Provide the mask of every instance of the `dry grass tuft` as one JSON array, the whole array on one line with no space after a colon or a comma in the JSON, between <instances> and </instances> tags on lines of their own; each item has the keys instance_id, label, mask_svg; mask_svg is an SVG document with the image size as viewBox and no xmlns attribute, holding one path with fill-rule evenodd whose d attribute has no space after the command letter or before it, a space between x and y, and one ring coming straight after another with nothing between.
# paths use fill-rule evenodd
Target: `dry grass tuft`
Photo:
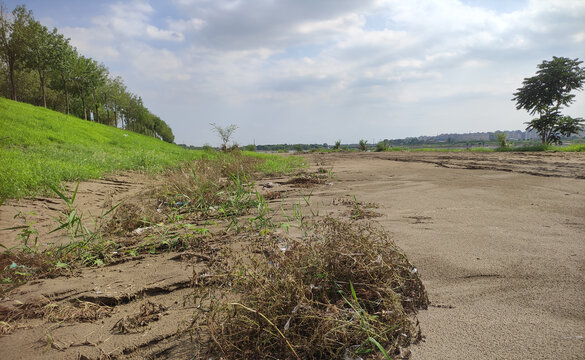
<instances>
[{"instance_id":1,"label":"dry grass tuft","mask_svg":"<svg viewBox=\"0 0 585 360\"><path fill-rule=\"evenodd\" d=\"M13 329L13 326L7 322L3 321L0 321L0 336L7 335L11 333Z\"/></svg>"},{"instance_id":2,"label":"dry grass tuft","mask_svg":"<svg viewBox=\"0 0 585 360\"><path fill-rule=\"evenodd\" d=\"M151 224L160 222L164 219L162 215L157 212L159 202L154 196L153 191L149 191L138 195L136 199L131 199L121 204L114 212L111 220L106 225L104 230L108 233L113 234L124 235L130 233L136 229Z\"/></svg>"},{"instance_id":3,"label":"dry grass tuft","mask_svg":"<svg viewBox=\"0 0 585 360\"><path fill-rule=\"evenodd\" d=\"M304 188L308 188L319 184L323 184L325 183L325 179L321 177L315 176L299 176L291 179L285 182L284 184L289 184L293 186L293 187Z\"/></svg>"},{"instance_id":4,"label":"dry grass tuft","mask_svg":"<svg viewBox=\"0 0 585 360\"><path fill-rule=\"evenodd\" d=\"M359 202L355 197L351 199L347 198L342 198L334 199L333 205L344 205L350 208L346 213L349 218L354 220L368 219L383 216L379 213L371 210L372 208L377 209L379 206L375 203L365 203Z\"/></svg>"},{"instance_id":5,"label":"dry grass tuft","mask_svg":"<svg viewBox=\"0 0 585 360\"><path fill-rule=\"evenodd\" d=\"M413 315L418 309L428 307L428 298L416 269L390 239L388 234L370 224L361 224L340 221L329 218L315 224L307 239L288 242L289 247L276 246L262 250L263 256L246 255L248 263L242 261L232 274L233 288L237 294L230 299L214 300L205 315L209 339L202 344L202 358L218 354L227 359L256 358L314 359L333 358L377 358L380 354L376 342L390 354L397 354L401 349L420 339L420 331L413 322Z\"/></svg>"},{"instance_id":6,"label":"dry grass tuft","mask_svg":"<svg viewBox=\"0 0 585 360\"><path fill-rule=\"evenodd\" d=\"M112 327L112 332L117 333L126 334L135 331L135 329L148 325L151 322L160 320L160 313L165 311L166 307L161 304L156 304L148 300L141 305L139 313L132 316L127 316L121 319Z\"/></svg>"},{"instance_id":7,"label":"dry grass tuft","mask_svg":"<svg viewBox=\"0 0 585 360\"><path fill-rule=\"evenodd\" d=\"M60 322L64 321L69 322L92 322L111 315L113 308L111 307L90 302L82 301L76 301L78 302L59 304L51 303L41 308L42 317L52 322Z\"/></svg>"}]
</instances>

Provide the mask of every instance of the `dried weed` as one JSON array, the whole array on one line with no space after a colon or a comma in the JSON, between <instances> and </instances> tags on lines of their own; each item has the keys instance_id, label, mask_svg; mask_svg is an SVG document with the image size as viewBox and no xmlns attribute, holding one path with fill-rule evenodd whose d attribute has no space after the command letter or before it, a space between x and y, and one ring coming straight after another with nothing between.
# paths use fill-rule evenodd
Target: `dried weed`
<instances>
[{"instance_id":1,"label":"dried weed","mask_svg":"<svg viewBox=\"0 0 585 360\"><path fill-rule=\"evenodd\" d=\"M221 284L231 284L236 292L228 298L212 300L203 314L209 335L200 357L220 354L227 359L252 358L298 358L307 359L342 358L350 354L366 358L376 357L378 347L369 339L372 338L391 354L399 353L400 349L420 339L420 331L413 322L412 314L428 305L428 298L415 268L384 232L369 224L349 223L328 218L315 224L308 238L289 242L289 247L272 246L263 248L261 256L242 254L247 260L238 263L223 276L229 276L229 282L225 280Z\"/></svg>"},{"instance_id":2,"label":"dried weed","mask_svg":"<svg viewBox=\"0 0 585 360\"><path fill-rule=\"evenodd\" d=\"M113 333L125 334L135 332L137 328L145 326L154 321L158 321L160 318L160 314L166 310L165 306L161 304L156 304L148 300L141 305L139 313L132 316L127 316L119 320L111 329Z\"/></svg>"},{"instance_id":3,"label":"dried weed","mask_svg":"<svg viewBox=\"0 0 585 360\"><path fill-rule=\"evenodd\" d=\"M44 306L41 310L42 317L47 320L53 322L60 322L64 321L69 322L92 322L111 315L113 308L111 307L90 302L82 301L75 301L77 302L60 304L51 303Z\"/></svg>"}]
</instances>

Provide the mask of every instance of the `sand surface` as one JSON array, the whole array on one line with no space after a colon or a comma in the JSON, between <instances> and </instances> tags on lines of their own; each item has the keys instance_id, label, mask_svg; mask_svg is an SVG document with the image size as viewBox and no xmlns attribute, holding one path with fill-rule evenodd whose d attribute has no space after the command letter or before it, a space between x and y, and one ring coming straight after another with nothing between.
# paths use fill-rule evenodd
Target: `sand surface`
<instances>
[{"instance_id":1,"label":"sand surface","mask_svg":"<svg viewBox=\"0 0 585 360\"><path fill-rule=\"evenodd\" d=\"M532 154L478 153L338 153L307 155L314 168L322 167L335 172L329 183L291 192L289 202L310 194L313 213L342 217L348 216L342 199L356 199L362 203L377 204L371 210L381 215L373 219L386 229L419 270L432 304L429 309L419 312L418 317L425 341L411 348L413 359L585 359L585 154L536 153ZM58 301L80 300L110 302L115 308L111 316L92 323L55 324L36 319L28 320L12 334L0 338L1 358L77 358L81 355L94 358L110 354L123 358L188 358L191 345L188 335L177 331L189 322L193 309L183 303L194 264L172 252L138 258L101 269L87 269L68 278L42 279L15 290L0 306L16 300L26 303L42 298ZM132 176L123 180L130 185L89 182L82 187L82 198L98 212L108 196L119 200L149 182L142 178L132 185ZM110 329L123 317L136 313L148 301L164 304L167 309L145 331L123 335L113 335ZM22 206L28 210L35 209L40 224L50 211L57 211L60 205L42 199L4 205L0 209L0 224L14 224L13 215ZM14 232L0 232L0 243L14 241ZM272 182L277 190L286 188L273 179L263 179L258 184ZM278 209L278 199L271 205ZM92 199L92 193L101 195Z\"/></svg>"},{"instance_id":2,"label":"sand surface","mask_svg":"<svg viewBox=\"0 0 585 360\"><path fill-rule=\"evenodd\" d=\"M418 315L426 339L422 344L412 347L413 359L585 359L585 192L585 156L581 154L542 156L511 154L458 154L391 153L385 154L350 155L340 157L326 156L322 161L331 163L339 178L329 191L315 195L326 204L329 197L354 195L361 201L379 203L383 216L376 219L392 234L396 243L403 248L412 262L417 265L433 306Z\"/></svg>"}]
</instances>

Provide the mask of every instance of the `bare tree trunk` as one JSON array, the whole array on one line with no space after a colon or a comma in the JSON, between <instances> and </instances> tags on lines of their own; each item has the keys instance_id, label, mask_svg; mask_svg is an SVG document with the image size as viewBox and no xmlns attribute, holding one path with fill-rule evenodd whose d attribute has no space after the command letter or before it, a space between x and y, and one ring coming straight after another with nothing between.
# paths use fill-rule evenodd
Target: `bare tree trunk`
<instances>
[{"instance_id":1,"label":"bare tree trunk","mask_svg":"<svg viewBox=\"0 0 585 360\"><path fill-rule=\"evenodd\" d=\"M9 62L9 74L12 90L12 100L17 101L17 96L16 85L14 75L14 61L10 61L12 62Z\"/></svg>"},{"instance_id":2,"label":"bare tree trunk","mask_svg":"<svg viewBox=\"0 0 585 360\"><path fill-rule=\"evenodd\" d=\"M40 83L41 96L44 108L47 108L46 102L45 85L45 78L40 68L37 69L39 75Z\"/></svg>"},{"instance_id":3,"label":"bare tree trunk","mask_svg":"<svg viewBox=\"0 0 585 360\"><path fill-rule=\"evenodd\" d=\"M67 89L65 89L66 103L66 114L69 115L70 113L70 112L69 95L67 91Z\"/></svg>"},{"instance_id":4,"label":"bare tree trunk","mask_svg":"<svg viewBox=\"0 0 585 360\"><path fill-rule=\"evenodd\" d=\"M85 100L84 96L81 95L80 97L82 101L82 105L84 117L84 120L87 120L87 111L86 107Z\"/></svg>"},{"instance_id":5,"label":"bare tree trunk","mask_svg":"<svg viewBox=\"0 0 585 360\"><path fill-rule=\"evenodd\" d=\"M99 110L97 101L95 101L95 95L94 97L95 110L95 114L94 121L95 121L99 123L100 122L99 119Z\"/></svg>"},{"instance_id":6,"label":"bare tree trunk","mask_svg":"<svg viewBox=\"0 0 585 360\"><path fill-rule=\"evenodd\" d=\"M69 115L70 113L69 95L67 85L67 81L66 83L64 72L61 72L62 79L63 83L66 100L66 114Z\"/></svg>"}]
</instances>

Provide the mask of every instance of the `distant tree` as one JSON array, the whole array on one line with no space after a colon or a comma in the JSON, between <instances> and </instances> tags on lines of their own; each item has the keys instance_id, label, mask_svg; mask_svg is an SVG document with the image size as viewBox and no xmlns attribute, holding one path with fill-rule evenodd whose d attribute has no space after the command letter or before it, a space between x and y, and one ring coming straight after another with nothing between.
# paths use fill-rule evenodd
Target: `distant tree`
<instances>
[{"instance_id":1,"label":"distant tree","mask_svg":"<svg viewBox=\"0 0 585 360\"><path fill-rule=\"evenodd\" d=\"M571 59L563 57L554 57L551 61L544 61L538 65L538 70L535 76L524 79L522 87L517 89L512 100L516 102L516 109L524 109L532 115L538 114L540 116L528 122L527 130L535 130L539 135L544 145L556 144L561 142L561 136L569 136L583 130L583 119L561 115L560 109L573 103L575 95L570 93L574 90L582 90L585 79L585 68L579 66L584 62L577 59Z\"/></svg>"},{"instance_id":2,"label":"distant tree","mask_svg":"<svg viewBox=\"0 0 585 360\"><path fill-rule=\"evenodd\" d=\"M341 148L341 140L339 140L335 141L335 143L333 149L336 150L340 150Z\"/></svg>"},{"instance_id":3,"label":"distant tree","mask_svg":"<svg viewBox=\"0 0 585 360\"><path fill-rule=\"evenodd\" d=\"M359 143L359 149L362 151L367 151L367 140L360 140Z\"/></svg>"},{"instance_id":4,"label":"distant tree","mask_svg":"<svg viewBox=\"0 0 585 360\"><path fill-rule=\"evenodd\" d=\"M174 141L174 135L171 129L167 124L167 123L162 120L157 116L156 115L152 115L152 116L154 120L154 128L156 133L162 140L166 142L173 143Z\"/></svg>"},{"instance_id":5,"label":"distant tree","mask_svg":"<svg viewBox=\"0 0 585 360\"><path fill-rule=\"evenodd\" d=\"M214 123L209 124L212 126L212 130L217 133L220 138L222 142L222 147L221 147L223 151L227 151L227 144L229 143L230 139L237 128L238 127L234 124L224 127L222 127Z\"/></svg>"},{"instance_id":6,"label":"distant tree","mask_svg":"<svg viewBox=\"0 0 585 360\"><path fill-rule=\"evenodd\" d=\"M27 44L27 35L26 30L33 19L32 12L26 9L25 5L17 6L10 14L2 3L0 3L0 58L7 64L12 93L11 94L12 100L17 100L17 88L15 76L15 72L19 66L22 66L23 61Z\"/></svg>"},{"instance_id":7,"label":"distant tree","mask_svg":"<svg viewBox=\"0 0 585 360\"><path fill-rule=\"evenodd\" d=\"M108 77L106 80L105 84L98 89L98 93L102 103L106 111L106 119L104 123L118 128L118 119L121 106L122 108L126 88L120 76L114 78Z\"/></svg>"},{"instance_id":8,"label":"distant tree","mask_svg":"<svg viewBox=\"0 0 585 360\"><path fill-rule=\"evenodd\" d=\"M72 72L72 86L81 100L82 104L83 119L88 120L87 108L90 97L94 99L95 104L95 90L105 82L107 70L103 65L99 64L94 60L80 55L74 62Z\"/></svg>"},{"instance_id":9,"label":"distant tree","mask_svg":"<svg viewBox=\"0 0 585 360\"><path fill-rule=\"evenodd\" d=\"M496 132L495 135L497 140L499 144L499 148L503 148L502 149L507 147L507 134L504 132Z\"/></svg>"},{"instance_id":10,"label":"distant tree","mask_svg":"<svg viewBox=\"0 0 585 360\"><path fill-rule=\"evenodd\" d=\"M387 151L389 148L388 141L386 140L382 141L381 141L376 144L376 152L380 152Z\"/></svg>"},{"instance_id":11,"label":"distant tree","mask_svg":"<svg viewBox=\"0 0 585 360\"><path fill-rule=\"evenodd\" d=\"M50 75L51 79L49 83L49 87L55 90L60 91L65 95L65 108L66 114L70 114L70 94L74 68L79 55L75 49L69 43L69 39L65 38L62 34L57 34L55 38L54 37L56 55Z\"/></svg>"},{"instance_id":12,"label":"distant tree","mask_svg":"<svg viewBox=\"0 0 585 360\"><path fill-rule=\"evenodd\" d=\"M40 88L40 96L43 107L47 108L46 93L46 76L48 71L57 65L58 59L58 53L59 49L57 29L56 28L51 32L44 26L35 20L31 20L26 29L26 40L27 44L24 56L24 61L27 67L37 72L39 78Z\"/></svg>"}]
</instances>

